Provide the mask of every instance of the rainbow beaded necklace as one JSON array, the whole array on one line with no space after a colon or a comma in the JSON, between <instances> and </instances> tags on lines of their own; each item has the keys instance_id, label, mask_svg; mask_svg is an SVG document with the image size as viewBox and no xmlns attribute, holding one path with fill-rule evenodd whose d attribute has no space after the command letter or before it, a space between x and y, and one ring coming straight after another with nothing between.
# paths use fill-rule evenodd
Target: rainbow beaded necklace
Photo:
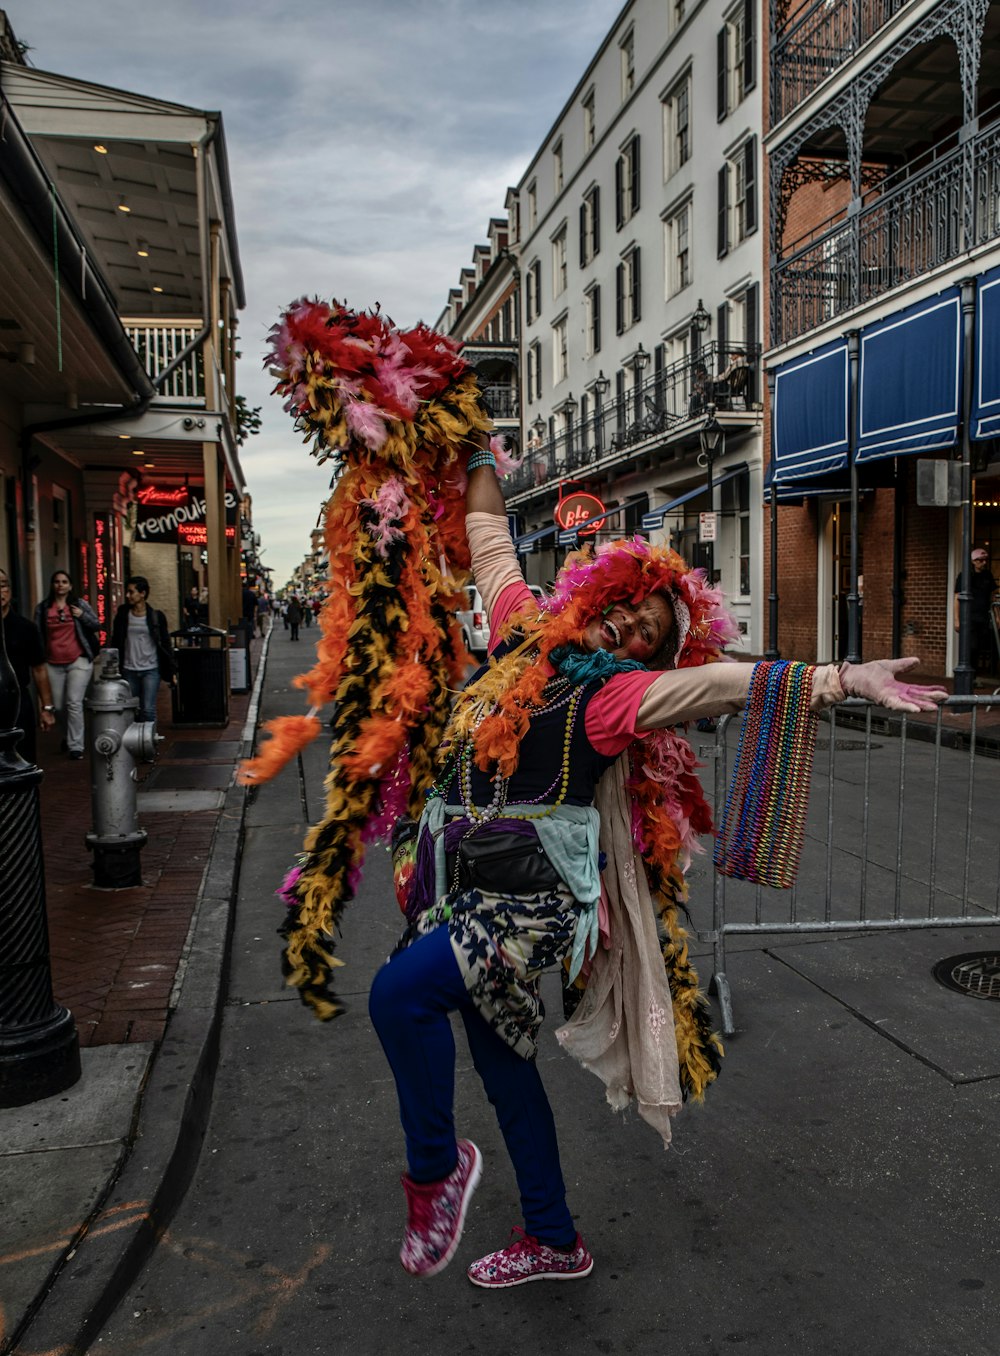
<instances>
[{"instance_id":1,"label":"rainbow beaded necklace","mask_svg":"<svg viewBox=\"0 0 1000 1356\"><path fill-rule=\"evenodd\" d=\"M813 667L799 662L761 661L753 667L733 775L714 854L715 866L721 874L777 888L791 888L796 877L804 834L817 723L811 707Z\"/></svg>"}]
</instances>

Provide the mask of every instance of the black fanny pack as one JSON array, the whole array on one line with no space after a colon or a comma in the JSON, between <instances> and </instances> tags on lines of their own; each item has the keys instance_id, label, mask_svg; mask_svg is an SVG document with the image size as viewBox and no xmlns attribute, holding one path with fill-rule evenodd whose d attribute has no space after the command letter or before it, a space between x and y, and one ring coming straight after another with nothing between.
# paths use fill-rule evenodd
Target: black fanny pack
<instances>
[{"instance_id":1,"label":"black fanny pack","mask_svg":"<svg viewBox=\"0 0 1000 1356\"><path fill-rule=\"evenodd\" d=\"M549 892L563 884L560 877L546 855L537 838L505 830L471 835L460 842L456 853L447 855L447 881L450 889L474 889L500 894L524 895Z\"/></svg>"}]
</instances>

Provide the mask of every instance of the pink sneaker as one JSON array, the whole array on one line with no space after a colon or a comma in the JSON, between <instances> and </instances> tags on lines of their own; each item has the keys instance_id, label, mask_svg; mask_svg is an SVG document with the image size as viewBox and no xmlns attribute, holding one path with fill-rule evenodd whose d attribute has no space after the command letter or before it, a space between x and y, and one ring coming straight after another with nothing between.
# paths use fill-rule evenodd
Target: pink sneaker
<instances>
[{"instance_id":1,"label":"pink sneaker","mask_svg":"<svg viewBox=\"0 0 1000 1356\"><path fill-rule=\"evenodd\" d=\"M401 1179L407 1199L408 1217L400 1259L405 1270L414 1276L429 1277L443 1270L453 1257L461 1237L468 1204L481 1176L482 1160L479 1149L470 1141L458 1140L458 1163L452 1173L440 1182L425 1184L414 1183L406 1173Z\"/></svg>"},{"instance_id":2,"label":"pink sneaker","mask_svg":"<svg viewBox=\"0 0 1000 1356\"><path fill-rule=\"evenodd\" d=\"M584 1278L593 1270L593 1259L579 1233L571 1251L564 1251L542 1244L516 1225L512 1231L513 1241L505 1248L490 1254L472 1263L467 1272L469 1279L476 1285L487 1288L506 1288L542 1279L563 1280Z\"/></svg>"}]
</instances>

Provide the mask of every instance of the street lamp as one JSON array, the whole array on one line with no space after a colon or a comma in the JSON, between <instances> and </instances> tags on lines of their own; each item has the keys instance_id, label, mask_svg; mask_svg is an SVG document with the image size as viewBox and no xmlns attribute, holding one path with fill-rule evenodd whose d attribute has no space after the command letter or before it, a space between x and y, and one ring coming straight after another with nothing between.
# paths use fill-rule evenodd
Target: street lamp
<instances>
[{"instance_id":1,"label":"street lamp","mask_svg":"<svg viewBox=\"0 0 1000 1356\"><path fill-rule=\"evenodd\" d=\"M693 327L700 333L704 333L709 329L711 321L710 315L705 307L701 298L699 298L694 312L692 318Z\"/></svg>"},{"instance_id":2,"label":"street lamp","mask_svg":"<svg viewBox=\"0 0 1000 1356\"><path fill-rule=\"evenodd\" d=\"M714 514L714 498L713 467L714 461L723 455L725 447L725 431L716 418L716 406L710 403L706 408L707 418L699 433L701 452L698 458L698 464L707 470L707 483L706 487L710 513ZM714 535L706 544L706 566L709 585L713 583L714 569Z\"/></svg>"}]
</instances>

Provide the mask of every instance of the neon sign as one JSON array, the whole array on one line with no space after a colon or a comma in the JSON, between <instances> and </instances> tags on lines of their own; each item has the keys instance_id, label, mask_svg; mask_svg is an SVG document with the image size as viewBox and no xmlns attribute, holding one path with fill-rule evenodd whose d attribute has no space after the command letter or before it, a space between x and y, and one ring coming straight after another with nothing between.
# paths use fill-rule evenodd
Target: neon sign
<instances>
[{"instance_id":1,"label":"neon sign","mask_svg":"<svg viewBox=\"0 0 1000 1356\"><path fill-rule=\"evenodd\" d=\"M595 534L601 524L596 519L603 521L606 511L604 503L595 495L581 491L575 491L559 500L554 513L555 522L564 530L575 530L581 535Z\"/></svg>"},{"instance_id":2,"label":"neon sign","mask_svg":"<svg viewBox=\"0 0 1000 1356\"><path fill-rule=\"evenodd\" d=\"M189 500L189 490L187 486L182 486L169 488L150 485L139 490L137 496L139 503L143 505L158 506L167 506L186 505Z\"/></svg>"},{"instance_id":3,"label":"neon sign","mask_svg":"<svg viewBox=\"0 0 1000 1356\"><path fill-rule=\"evenodd\" d=\"M104 514L94 514L94 555L95 571L96 611L100 625L100 633L102 646L107 643L109 628L109 602L108 598L109 570L108 552L109 544L109 527L108 516Z\"/></svg>"}]
</instances>

